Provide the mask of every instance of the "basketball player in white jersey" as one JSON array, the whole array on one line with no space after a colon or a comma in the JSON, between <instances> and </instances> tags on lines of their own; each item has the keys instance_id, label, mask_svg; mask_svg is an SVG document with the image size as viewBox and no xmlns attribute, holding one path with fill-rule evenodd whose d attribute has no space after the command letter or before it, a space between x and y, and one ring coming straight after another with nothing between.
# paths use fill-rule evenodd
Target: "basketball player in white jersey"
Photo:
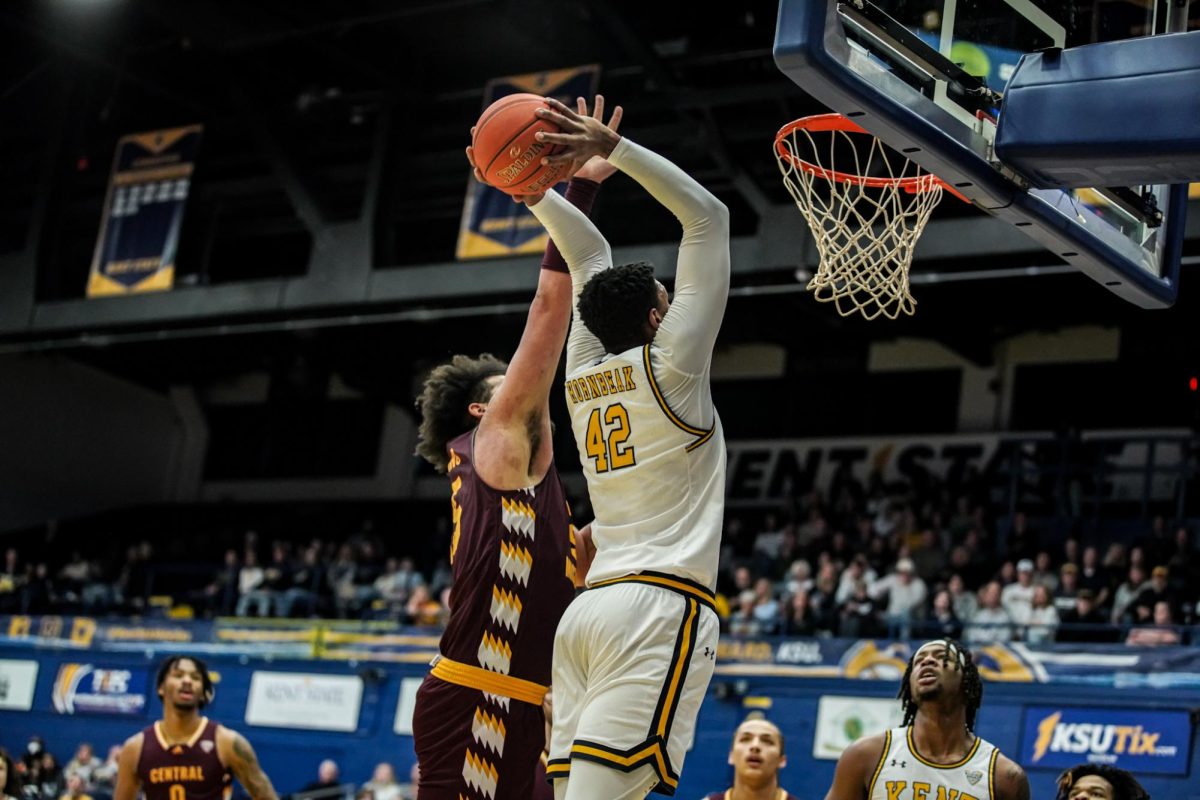
<instances>
[{"instance_id":1,"label":"basketball player in white jersey","mask_svg":"<svg viewBox=\"0 0 1200 800\"><path fill-rule=\"evenodd\" d=\"M1030 787L1023 769L972 732L982 695L982 682L969 652L952 639L930 641L919 648L910 661L899 694L905 713L903 726L875 736L860 739L845 750L838 761L833 784L825 800L1030 800Z\"/></svg>"},{"instance_id":2,"label":"basketball player in white jersey","mask_svg":"<svg viewBox=\"0 0 1200 800\"><path fill-rule=\"evenodd\" d=\"M712 351L726 305L730 271L728 210L719 200L672 163L553 100L538 113L558 124L563 133L538 136L566 148L550 162L601 156L636 181L678 219L683 228L672 302L647 263L613 267L608 243L588 219L552 192L532 208L564 255L572 274L575 309L567 346L566 385L567 402L593 508L592 540L596 550L584 592L568 607L556 634L553 675L556 709L547 771L559 800L642 798L651 790L672 794L694 733L695 721L715 664L719 622L713 604L725 487L725 442L711 396L710 371Z\"/></svg>"}]
</instances>

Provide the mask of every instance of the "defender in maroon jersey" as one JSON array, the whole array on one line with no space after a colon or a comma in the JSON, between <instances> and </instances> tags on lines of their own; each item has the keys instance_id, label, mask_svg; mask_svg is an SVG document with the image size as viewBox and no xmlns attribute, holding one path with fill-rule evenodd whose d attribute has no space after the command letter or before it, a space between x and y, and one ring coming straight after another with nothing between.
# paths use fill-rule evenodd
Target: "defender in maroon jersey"
<instances>
[{"instance_id":1,"label":"defender in maroon jersey","mask_svg":"<svg viewBox=\"0 0 1200 800\"><path fill-rule=\"evenodd\" d=\"M783 734L777 726L759 715L754 715L742 722L736 729L727 762L734 768L734 783L727 790L710 793L704 800L799 800L779 785L779 771L787 764Z\"/></svg>"},{"instance_id":2,"label":"defender in maroon jersey","mask_svg":"<svg viewBox=\"0 0 1200 800\"><path fill-rule=\"evenodd\" d=\"M201 660L190 656L172 656L161 665L157 677L157 691L163 703L163 718L127 740L121 752L114 800L135 800L140 790L147 800L222 800L229 794L231 775L235 775L253 800L278 800L271 783L260 767L253 749L241 735L201 715L201 710L212 700L214 688L206 667Z\"/></svg>"},{"instance_id":3,"label":"defender in maroon jersey","mask_svg":"<svg viewBox=\"0 0 1200 800\"><path fill-rule=\"evenodd\" d=\"M542 703L550 679L554 632L590 561L590 532L573 530L563 489L554 466L548 397L569 327L572 283L565 264L552 242L548 247L522 339L509 365L486 354L475 359L460 355L432 371L418 401L422 416L417 452L451 479L453 530L450 555L454 578L449 619L432 669L418 693L412 724L420 773L419 800L529 800L533 796L536 767L545 744ZM602 159L593 159L578 171L567 189L567 199L587 213L599 183L615 171ZM621 117L618 107L608 124L615 129ZM604 105L598 97L595 114L602 118ZM520 198L532 206L542 197Z\"/></svg>"}]
</instances>

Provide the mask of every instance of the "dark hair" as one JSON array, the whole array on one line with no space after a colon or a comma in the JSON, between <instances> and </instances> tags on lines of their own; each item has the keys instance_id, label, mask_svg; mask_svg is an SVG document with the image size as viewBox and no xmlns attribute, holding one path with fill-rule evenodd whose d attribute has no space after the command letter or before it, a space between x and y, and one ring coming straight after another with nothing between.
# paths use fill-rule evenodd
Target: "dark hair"
<instances>
[{"instance_id":1,"label":"dark hair","mask_svg":"<svg viewBox=\"0 0 1200 800\"><path fill-rule=\"evenodd\" d=\"M651 265L639 262L611 268L598 273L588 280L579 297L577 305L580 317L589 330L597 337L608 352L615 354L647 343L643 331L647 312L657 304L658 290Z\"/></svg>"},{"instance_id":2,"label":"dark hair","mask_svg":"<svg viewBox=\"0 0 1200 800\"><path fill-rule=\"evenodd\" d=\"M1081 764L1062 772L1057 781L1057 800L1066 800L1069 796L1069 791L1080 778L1091 775L1104 779L1114 788L1114 800L1151 800L1149 794L1134 777L1130 772L1109 765L1099 764Z\"/></svg>"},{"instance_id":3,"label":"dark hair","mask_svg":"<svg viewBox=\"0 0 1200 800\"><path fill-rule=\"evenodd\" d=\"M215 686L210 676L205 662L195 656L179 654L167 658L159 667L156 680L156 688L161 689L168 676L181 660L191 660L201 676L202 688L202 696L198 702L198 707L202 708L212 701L215 693Z\"/></svg>"},{"instance_id":4,"label":"dark hair","mask_svg":"<svg viewBox=\"0 0 1200 800\"><path fill-rule=\"evenodd\" d=\"M474 427L478 421L468 411L469 404L489 401L492 391L486 379L505 374L508 364L485 352L476 358L463 355L455 355L451 361L435 368L426 379L416 404L422 418L419 428L416 454L424 458L440 472L447 472L449 460L446 448L449 441Z\"/></svg>"},{"instance_id":5,"label":"dark hair","mask_svg":"<svg viewBox=\"0 0 1200 800\"><path fill-rule=\"evenodd\" d=\"M969 651L961 643L949 637L940 640L945 646L943 664L950 660L952 650L961 657L962 677L961 690L966 711L966 729L973 731L983 692L983 685L977 668ZM917 704L911 693L910 680L916 656L920 648L909 659L898 695L904 712L903 726L908 726L916 719Z\"/></svg>"},{"instance_id":6,"label":"dark hair","mask_svg":"<svg viewBox=\"0 0 1200 800\"><path fill-rule=\"evenodd\" d=\"M0 748L0 758L4 761L6 768L6 778L4 784L0 786L0 795L4 795L15 798L19 798L23 797L22 781L17 771L15 763L4 748Z\"/></svg>"},{"instance_id":7,"label":"dark hair","mask_svg":"<svg viewBox=\"0 0 1200 800\"><path fill-rule=\"evenodd\" d=\"M734 742L736 745L737 737L737 732L745 723L753 721L763 721L775 728L778 735L781 756L786 754L785 743L785 737L780 727L768 718L760 711L752 711L738 724L734 734Z\"/></svg>"}]
</instances>

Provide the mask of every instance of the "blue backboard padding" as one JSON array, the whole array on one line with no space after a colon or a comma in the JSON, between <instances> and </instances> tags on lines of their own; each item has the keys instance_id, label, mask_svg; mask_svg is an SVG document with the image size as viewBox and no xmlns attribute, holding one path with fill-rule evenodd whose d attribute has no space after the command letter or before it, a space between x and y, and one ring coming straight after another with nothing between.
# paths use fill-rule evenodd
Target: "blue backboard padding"
<instances>
[{"instance_id":1,"label":"blue backboard padding","mask_svg":"<svg viewBox=\"0 0 1200 800\"><path fill-rule=\"evenodd\" d=\"M1176 300L1186 208L1186 185L1175 185L1168 191L1156 273L1144 263L1150 256L1135 243L1091 215L1091 224L1080 223L1079 216L1091 213L1060 189L1024 189L1005 177L983 156L989 147L981 137L934 102L886 71L857 70L852 66L855 58L836 10L837 0L780 0L774 55L777 67L804 91L836 112L852 117L854 121L954 187L980 208L1005 223L1011 224L1123 299L1145 308L1165 308Z\"/></svg>"},{"instance_id":2,"label":"blue backboard padding","mask_svg":"<svg viewBox=\"0 0 1200 800\"><path fill-rule=\"evenodd\" d=\"M1179 183L1200 180L1200 31L1089 45L1023 56L1007 85L995 142L997 157L1041 189Z\"/></svg>"}]
</instances>

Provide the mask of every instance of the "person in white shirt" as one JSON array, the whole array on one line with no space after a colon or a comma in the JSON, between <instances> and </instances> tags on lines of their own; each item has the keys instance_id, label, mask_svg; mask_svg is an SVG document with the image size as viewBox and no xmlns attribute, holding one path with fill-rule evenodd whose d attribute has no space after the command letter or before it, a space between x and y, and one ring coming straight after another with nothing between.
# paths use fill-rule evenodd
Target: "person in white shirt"
<instances>
[{"instance_id":1,"label":"person in white shirt","mask_svg":"<svg viewBox=\"0 0 1200 800\"><path fill-rule=\"evenodd\" d=\"M965 640L971 643L1007 642L1013 639L1012 617L1001 603L1001 587L999 581L991 581L979 591L979 606L967 622Z\"/></svg>"},{"instance_id":2,"label":"person in white shirt","mask_svg":"<svg viewBox=\"0 0 1200 800\"><path fill-rule=\"evenodd\" d=\"M1030 644L1052 643L1056 635L1056 630L1060 622L1059 614L1054 604L1049 590L1046 586L1039 584L1034 587L1033 597L1029 613L1025 620L1026 627L1025 641Z\"/></svg>"},{"instance_id":3,"label":"person in white shirt","mask_svg":"<svg viewBox=\"0 0 1200 800\"><path fill-rule=\"evenodd\" d=\"M894 572L875 582L870 586L869 595L877 600L887 595L885 617L888 627L888 636L892 638L908 639L911 635L913 621L919 613L927 595L927 587L923 580L915 574L915 565L911 559L902 558L897 561Z\"/></svg>"},{"instance_id":4,"label":"person in white shirt","mask_svg":"<svg viewBox=\"0 0 1200 800\"><path fill-rule=\"evenodd\" d=\"M1016 581L1010 583L1004 587L1001 593L1001 602L1015 623L1023 625L1028 623L1031 610L1035 585L1033 580L1034 570L1034 562L1029 559L1021 559L1016 566Z\"/></svg>"},{"instance_id":5,"label":"person in white shirt","mask_svg":"<svg viewBox=\"0 0 1200 800\"><path fill-rule=\"evenodd\" d=\"M595 552L584 592L568 607L555 637L553 684L557 704L546 771L560 800L641 798L653 789L672 794L694 735L696 717L715 665L719 621L713 603L724 508L726 451L720 420L713 405L710 378L712 353L726 305L730 277L729 214L724 204L671 162L619 135L601 123L550 98L538 115L557 124L562 133L537 133L536 140L563 147L545 163L578 163L598 155L636 181L681 222L682 230L672 299L645 262L613 267L609 245L588 218L552 191L528 206L549 232L570 268L575 299L566 360L567 404L595 518L591 528Z\"/></svg>"}]
</instances>

